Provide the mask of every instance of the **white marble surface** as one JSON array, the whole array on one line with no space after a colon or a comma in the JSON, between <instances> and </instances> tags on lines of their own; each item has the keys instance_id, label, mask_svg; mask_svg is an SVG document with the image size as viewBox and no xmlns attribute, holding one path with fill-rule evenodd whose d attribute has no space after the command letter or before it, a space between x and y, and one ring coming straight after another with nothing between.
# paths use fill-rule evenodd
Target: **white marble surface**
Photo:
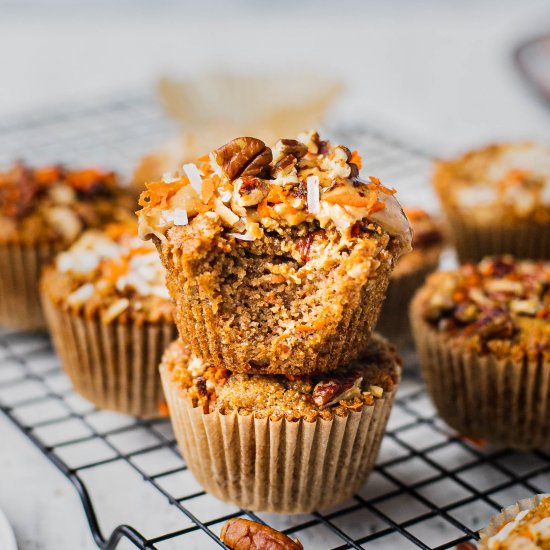
<instances>
[{"instance_id":1,"label":"white marble surface","mask_svg":"<svg viewBox=\"0 0 550 550\"><path fill-rule=\"evenodd\" d=\"M94 9L87 2L65 3L63 8L30 2L7 3L0 0L0 117L65 102L109 94L153 83L159 74L211 70L266 71L282 67L328 71L347 79L349 94L339 110L345 117L372 120L401 130L439 151L450 151L495 138L533 137L550 140L549 111L531 97L510 66L510 51L515 42L550 25L548 0L461 2L397 2L390 7L368 1L361 9L358 2L305 3L302 8L289 1L273 3L265 12L244 1L232 12L226 8L188 10L173 2L141 3L134 9L127 3L101 3ZM21 550L94 548L76 493L70 485L6 419L0 415L0 505L14 525Z\"/></svg>"}]
</instances>

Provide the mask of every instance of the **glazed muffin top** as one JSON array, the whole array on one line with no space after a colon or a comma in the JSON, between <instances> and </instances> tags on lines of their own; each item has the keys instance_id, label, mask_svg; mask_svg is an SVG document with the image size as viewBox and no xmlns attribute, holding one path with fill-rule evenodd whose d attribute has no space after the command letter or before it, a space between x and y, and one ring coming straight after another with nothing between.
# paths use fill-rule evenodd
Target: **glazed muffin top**
<instances>
[{"instance_id":1,"label":"glazed muffin top","mask_svg":"<svg viewBox=\"0 0 550 550\"><path fill-rule=\"evenodd\" d=\"M543 498L537 506L530 510L523 510L512 520L501 525L495 535L491 536L487 541L487 546L488 550L535 550L539 549L544 550L550 548L550 497L548 496Z\"/></svg>"},{"instance_id":2,"label":"glazed muffin top","mask_svg":"<svg viewBox=\"0 0 550 550\"><path fill-rule=\"evenodd\" d=\"M333 226L344 235L355 237L366 220L378 225L386 232L402 241L404 250L410 248L411 233L408 221L394 195L396 191L383 186L377 178L371 176L367 182L359 178L362 161L358 154L341 145L333 146L313 131L300 136L298 140L282 139L271 149L258 139L247 137L237 138L198 160L197 164L184 164L183 174L167 175L163 181L146 184L147 190L140 196L139 233L144 239L153 235L163 241L169 228L188 224L192 218L207 217L220 220L230 237L251 242L262 237L264 231L279 231L286 228L314 222L321 228Z\"/></svg>"},{"instance_id":3,"label":"glazed muffin top","mask_svg":"<svg viewBox=\"0 0 550 550\"><path fill-rule=\"evenodd\" d=\"M550 221L550 145L527 143L510 143L491 145L481 149L469 152L455 159L437 162L434 174L434 184L446 207L474 217L478 223L490 223L496 220L534 220L545 223Z\"/></svg>"},{"instance_id":4,"label":"glazed muffin top","mask_svg":"<svg viewBox=\"0 0 550 550\"><path fill-rule=\"evenodd\" d=\"M423 317L435 330L452 338L460 339L470 350L483 354L491 354L498 358L507 358L536 360L541 357L547 361L550 357L550 263L514 260L511 256L485 258L478 264L465 264L456 271L434 273L417 296Z\"/></svg>"},{"instance_id":5,"label":"glazed muffin top","mask_svg":"<svg viewBox=\"0 0 550 550\"><path fill-rule=\"evenodd\" d=\"M373 335L365 351L359 359L333 373L314 376L266 375L233 373L226 369L208 366L200 359L191 355L187 345L180 340L176 341L167 349L160 367L167 370L173 382L185 390L194 407L199 407L206 413L216 411L225 414L235 411L242 415L253 415L260 418L313 421L317 418L330 419L334 416L344 416L350 411L361 409L365 405L370 406L393 390L400 380L400 359L394 348L378 335Z\"/></svg>"},{"instance_id":6,"label":"glazed muffin top","mask_svg":"<svg viewBox=\"0 0 550 550\"><path fill-rule=\"evenodd\" d=\"M109 222L131 220L133 203L132 199L118 184L116 174L92 168L69 170L62 166L49 166L34 168L18 163L5 172L0 172L0 242L30 244L49 242L70 243L85 229L99 227Z\"/></svg>"},{"instance_id":7,"label":"glazed muffin top","mask_svg":"<svg viewBox=\"0 0 550 550\"><path fill-rule=\"evenodd\" d=\"M103 323L120 322L168 322L172 320L172 307L165 284L165 272L153 243L143 242L137 235L137 228L135 224L108 224L103 231L89 229L66 251L59 254L42 278L42 289L53 302L68 310L82 314L89 318L98 316Z\"/></svg>"}]
</instances>

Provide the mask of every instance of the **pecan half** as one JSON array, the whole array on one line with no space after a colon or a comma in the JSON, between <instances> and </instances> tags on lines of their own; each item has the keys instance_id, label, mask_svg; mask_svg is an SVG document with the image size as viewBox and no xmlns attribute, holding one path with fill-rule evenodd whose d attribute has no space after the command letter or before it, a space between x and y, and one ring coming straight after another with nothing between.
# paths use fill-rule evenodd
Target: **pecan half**
<instances>
[{"instance_id":1,"label":"pecan half","mask_svg":"<svg viewBox=\"0 0 550 550\"><path fill-rule=\"evenodd\" d=\"M250 137L239 137L222 146L214 151L214 158L226 176L231 180L233 180L241 176L257 176L262 173L272 160L272 150L266 146L264 142L258 139Z\"/></svg>"},{"instance_id":2,"label":"pecan half","mask_svg":"<svg viewBox=\"0 0 550 550\"><path fill-rule=\"evenodd\" d=\"M304 550L302 545L298 540L294 541L286 535L266 525L241 518L232 518L223 525L220 535L221 540L225 544L232 550Z\"/></svg>"},{"instance_id":3,"label":"pecan half","mask_svg":"<svg viewBox=\"0 0 550 550\"><path fill-rule=\"evenodd\" d=\"M362 381L362 377L357 371L353 371L338 379L326 379L319 382L314 388L312 396L313 401L319 408L324 408L337 403L343 400L348 400L360 395L360 386Z\"/></svg>"}]
</instances>

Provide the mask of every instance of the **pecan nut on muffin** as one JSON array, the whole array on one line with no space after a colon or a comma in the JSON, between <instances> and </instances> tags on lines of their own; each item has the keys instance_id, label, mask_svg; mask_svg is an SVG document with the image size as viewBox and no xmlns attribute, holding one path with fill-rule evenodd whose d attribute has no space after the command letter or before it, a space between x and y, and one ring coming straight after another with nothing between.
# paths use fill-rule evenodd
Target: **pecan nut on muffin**
<instances>
[{"instance_id":1,"label":"pecan nut on muffin","mask_svg":"<svg viewBox=\"0 0 550 550\"><path fill-rule=\"evenodd\" d=\"M8 170L0 173L0 326L18 329L30 329L41 328L45 325L38 292L38 282L42 268L52 259L55 254L70 245L85 229L99 227L110 221L131 220L132 199L118 186L116 176L112 173L91 168L79 170L69 170L60 166L31 168L19 163Z\"/></svg>"},{"instance_id":2,"label":"pecan nut on muffin","mask_svg":"<svg viewBox=\"0 0 550 550\"><path fill-rule=\"evenodd\" d=\"M514 260L511 256L485 258L478 264L467 264L454 271L433 274L415 296L411 306L411 321L423 373L430 394L442 418L462 434L483 439L494 445L521 449L550 447L550 263Z\"/></svg>"},{"instance_id":3,"label":"pecan nut on muffin","mask_svg":"<svg viewBox=\"0 0 550 550\"><path fill-rule=\"evenodd\" d=\"M351 497L365 482L374 465L401 374L400 360L392 346L374 334L362 355L349 365L332 373L300 377L285 375L240 374L209 365L191 354L188 346L179 339L168 348L161 364L160 370L174 431L186 463L203 487L217 497L248 509L285 513L301 513L335 505Z\"/></svg>"},{"instance_id":4,"label":"pecan nut on muffin","mask_svg":"<svg viewBox=\"0 0 550 550\"><path fill-rule=\"evenodd\" d=\"M450 237L456 247L461 261L480 261L484 256L510 253L519 258L536 259L550 259L550 146L532 143L509 143L493 145L471 152L455 159L438 162L434 174L434 184L446 215Z\"/></svg>"},{"instance_id":5,"label":"pecan nut on muffin","mask_svg":"<svg viewBox=\"0 0 550 550\"><path fill-rule=\"evenodd\" d=\"M407 310L415 292L424 282L427 276L438 268L440 254L444 245L444 238L438 222L430 215L422 209L405 207L404 211L411 224L413 235L412 246L413 250L399 259L391 275L386 298L382 307L376 330L388 338L401 349L411 347L413 342L408 315L402 313Z\"/></svg>"},{"instance_id":6,"label":"pecan nut on muffin","mask_svg":"<svg viewBox=\"0 0 550 550\"><path fill-rule=\"evenodd\" d=\"M165 349L177 335L172 316L172 306L165 284L165 272L154 246L139 239L136 225L110 224L103 231L88 230L66 251L58 255L51 266L45 269L40 285L45 313L55 346L64 368L78 392L98 407L141 416L157 416L164 400L158 372L158 365Z\"/></svg>"},{"instance_id":7,"label":"pecan nut on muffin","mask_svg":"<svg viewBox=\"0 0 550 550\"><path fill-rule=\"evenodd\" d=\"M246 137L235 139L194 164L183 165L184 175L150 184L140 198L139 227L141 236L154 239L167 271L167 284L175 305L176 322L181 336L188 342L194 354L215 365L239 372L301 374L333 370L357 357L366 344L378 315L395 260L410 247L410 226L393 192L373 177L367 182L358 178L360 157L343 146L333 146L313 131L297 140L281 139L272 150L258 139Z\"/></svg>"},{"instance_id":8,"label":"pecan nut on muffin","mask_svg":"<svg viewBox=\"0 0 550 550\"><path fill-rule=\"evenodd\" d=\"M488 527L480 531L481 539L479 545L479 550L547 550L550 546L550 495L538 495L532 498L523 499L514 505L503 509L501 513L492 518Z\"/></svg>"}]
</instances>

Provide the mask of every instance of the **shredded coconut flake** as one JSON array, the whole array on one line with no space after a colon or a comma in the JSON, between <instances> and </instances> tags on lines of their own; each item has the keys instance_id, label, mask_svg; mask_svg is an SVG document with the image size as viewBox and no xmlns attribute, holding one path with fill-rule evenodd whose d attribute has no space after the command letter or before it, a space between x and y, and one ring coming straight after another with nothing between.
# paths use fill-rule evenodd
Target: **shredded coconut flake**
<instances>
[{"instance_id":1,"label":"shredded coconut flake","mask_svg":"<svg viewBox=\"0 0 550 550\"><path fill-rule=\"evenodd\" d=\"M201 194L202 186L202 179L199 171L196 165L192 163L184 164L182 168L189 180L193 188L197 193Z\"/></svg>"},{"instance_id":2,"label":"shredded coconut flake","mask_svg":"<svg viewBox=\"0 0 550 550\"><path fill-rule=\"evenodd\" d=\"M309 213L314 214L318 214L320 211L320 198L319 181L318 176L309 176L306 181L307 183L307 208Z\"/></svg>"},{"instance_id":3,"label":"shredded coconut flake","mask_svg":"<svg viewBox=\"0 0 550 550\"><path fill-rule=\"evenodd\" d=\"M178 181L179 178L178 177L174 177L173 173L169 172L165 172L162 176L162 181L166 183L171 183L177 181Z\"/></svg>"}]
</instances>

